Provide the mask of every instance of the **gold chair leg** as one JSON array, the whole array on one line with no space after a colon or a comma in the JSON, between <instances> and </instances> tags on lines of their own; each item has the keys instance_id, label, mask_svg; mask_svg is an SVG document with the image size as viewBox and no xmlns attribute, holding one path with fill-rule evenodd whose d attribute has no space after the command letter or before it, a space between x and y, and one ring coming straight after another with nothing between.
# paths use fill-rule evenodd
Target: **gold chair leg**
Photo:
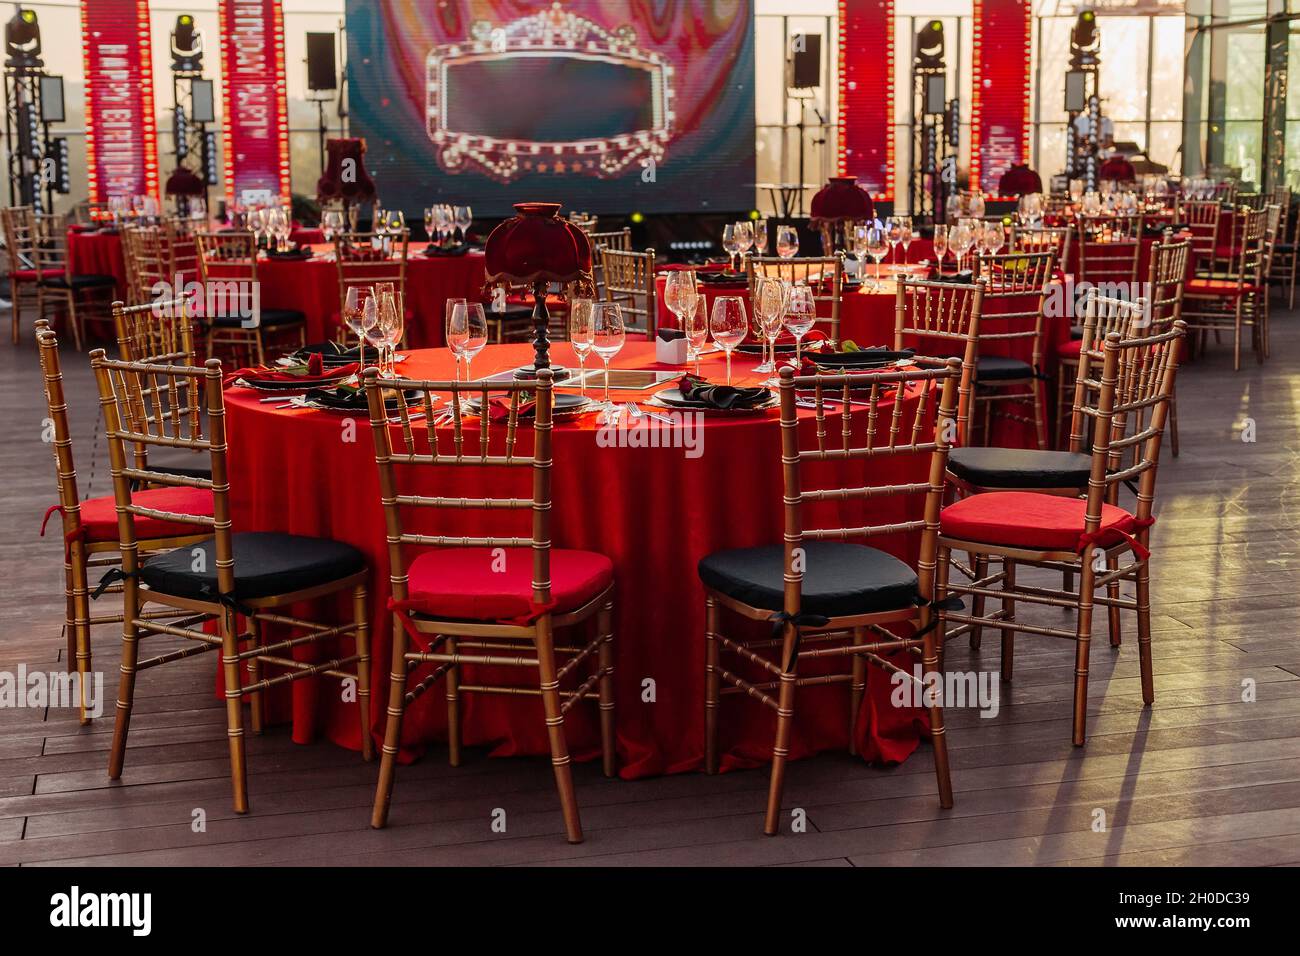
<instances>
[{"instance_id":1,"label":"gold chair leg","mask_svg":"<svg viewBox=\"0 0 1300 956\"><path fill-rule=\"evenodd\" d=\"M357 668L357 697L363 760L370 763L374 757L374 746L371 727L371 652L370 646L367 589L365 585L360 585L353 589L353 602L354 620L356 627L355 644L358 657Z\"/></svg>"},{"instance_id":2,"label":"gold chair leg","mask_svg":"<svg viewBox=\"0 0 1300 956\"><path fill-rule=\"evenodd\" d=\"M263 733L264 715L264 698L261 691L253 690L248 693L250 708L250 729L253 735L259 736ZM251 644L250 648L255 647L259 649L265 644L261 623L254 621L248 621L249 629L248 634ZM250 684L255 684L262 679L261 661L254 656L247 661L247 670Z\"/></svg>"},{"instance_id":3,"label":"gold chair leg","mask_svg":"<svg viewBox=\"0 0 1300 956\"><path fill-rule=\"evenodd\" d=\"M951 569L951 550L945 547L940 547L938 551L935 575L935 604L940 604L948 597L948 588ZM940 609L939 614L939 623L936 628L937 640L937 668L941 673L944 668L947 634L947 625L945 613Z\"/></svg>"},{"instance_id":4,"label":"gold chair leg","mask_svg":"<svg viewBox=\"0 0 1300 956\"><path fill-rule=\"evenodd\" d=\"M613 604L612 600L604 605L597 616L597 626L601 639L598 651L597 665L600 671L599 692L599 702L602 746L603 770L605 777L615 777L617 770L616 759L617 743L615 718L614 653L612 624Z\"/></svg>"},{"instance_id":5,"label":"gold chair leg","mask_svg":"<svg viewBox=\"0 0 1300 956\"><path fill-rule=\"evenodd\" d=\"M718 710L720 703L720 677L717 670L719 663L719 645L715 638L718 626L719 612L715 599L710 595L705 599L706 611L705 633L706 641L705 696L705 771L710 774L718 772L719 756L717 747L718 733Z\"/></svg>"},{"instance_id":6,"label":"gold chair leg","mask_svg":"<svg viewBox=\"0 0 1300 956\"><path fill-rule=\"evenodd\" d=\"M1112 603L1107 610L1109 638L1112 647L1120 647L1122 635L1121 630L1122 626L1121 609ZM1107 584L1107 597L1114 602L1121 598L1121 583L1117 580ZM1118 570L1119 566L1118 556L1107 557L1107 566L1108 572Z\"/></svg>"},{"instance_id":7,"label":"gold chair leg","mask_svg":"<svg viewBox=\"0 0 1300 956\"><path fill-rule=\"evenodd\" d=\"M18 345L21 335L21 311L20 304L19 281L11 276L10 280L12 317L11 330L12 344Z\"/></svg>"},{"instance_id":8,"label":"gold chair leg","mask_svg":"<svg viewBox=\"0 0 1300 956\"><path fill-rule=\"evenodd\" d=\"M392 638L388 701L384 742L382 746L381 763L371 821L371 826L377 829L386 826L391 800L404 711L407 677L406 658L409 638L395 611L390 615Z\"/></svg>"},{"instance_id":9,"label":"gold chair leg","mask_svg":"<svg viewBox=\"0 0 1300 956\"><path fill-rule=\"evenodd\" d=\"M934 750L934 760L941 807L949 810L953 805L953 798L942 701L940 697L929 709L932 743ZM928 630L923 637L922 660L923 673L927 675L938 671L939 627ZM920 628L925 628L929 623L934 611L930 609L923 609L919 623Z\"/></svg>"},{"instance_id":10,"label":"gold chair leg","mask_svg":"<svg viewBox=\"0 0 1300 956\"><path fill-rule=\"evenodd\" d=\"M1149 562L1143 561L1137 572L1136 612L1138 633L1138 644L1142 692L1144 704L1151 705L1154 701L1153 674L1151 648Z\"/></svg>"},{"instance_id":11,"label":"gold chair leg","mask_svg":"<svg viewBox=\"0 0 1300 956\"><path fill-rule=\"evenodd\" d=\"M972 554L971 558L973 573L977 582L988 576L989 562L986 555ZM985 612L985 597L978 595L972 595L972 617L979 618L983 617ZM980 649L982 640L982 628L976 624L971 627L969 638L969 644L971 648L976 650Z\"/></svg>"},{"instance_id":12,"label":"gold chair leg","mask_svg":"<svg viewBox=\"0 0 1300 956\"><path fill-rule=\"evenodd\" d=\"M545 615L536 622L534 636L538 660L541 695L552 756L552 760L568 841L575 844L583 842L583 838L575 792L573 787L571 762L565 739L551 621L550 615Z\"/></svg>"},{"instance_id":13,"label":"gold chair leg","mask_svg":"<svg viewBox=\"0 0 1300 956\"><path fill-rule=\"evenodd\" d=\"M1015 590L1015 562L1009 558L1003 558L1004 576L1002 590L1009 595L1002 598L1001 603L1004 620L1010 622L1015 620L1015 600L1010 596ZM1000 676L1004 682L1012 679L1014 660L1014 631L1003 629L1001 633L1001 653Z\"/></svg>"},{"instance_id":14,"label":"gold chair leg","mask_svg":"<svg viewBox=\"0 0 1300 956\"><path fill-rule=\"evenodd\" d=\"M230 754L234 813L243 814L248 812L247 777L242 707L242 692L240 667L238 659L239 647L238 621L235 612L224 607L220 617L222 646L224 689L227 714L227 731Z\"/></svg>"},{"instance_id":15,"label":"gold chair leg","mask_svg":"<svg viewBox=\"0 0 1300 956\"><path fill-rule=\"evenodd\" d=\"M796 627L788 622L783 626L782 669L779 682L777 717L767 806L764 825L764 833L769 836L778 834L785 773L792 725L797 665L795 655Z\"/></svg>"},{"instance_id":16,"label":"gold chair leg","mask_svg":"<svg viewBox=\"0 0 1300 956\"><path fill-rule=\"evenodd\" d=\"M65 563L64 567L65 577L65 628L64 633L66 645L65 660L65 670L69 673L74 673L77 668L78 648L76 624L77 616L74 603L74 586L73 569L71 563Z\"/></svg>"},{"instance_id":17,"label":"gold chair leg","mask_svg":"<svg viewBox=\"0 0 1300 956\"><path fill-rule=\"evenodd\" d=\"M453 663L444 674L448 727L448 757L450 766L458 767L461 763L462 736L459 685L459 665ZM447 637L444 646L446 654L453 655L458 654L458 643L453 637Z\"/></svg>"},{"instance_id":18,"label":"gold chair leg","mask_svg":"<svg viewBox=\"0 0 1300 956\"><path fill-rule=\"evenodd\" d=\"M1084 746L1086 731L1087 697L1094 586L1095 574L1093 570L1093 548L1089 547L1082 556L1079 572L1080 586L1076 635L1076 651L1073 726L1073 742L1075 746Z\"/></svg>"},{"instance_id":19,"label":"gold chair leg","mask_svg":"<svg viewBox=\"0 0 1300 956\"><path fill-rule=\"evenodd\" d=\"M116 705L114 732L110 751L109 774L110 780L117 780L121 777L132 709L138 656L138 634L133 622L138 614L138 594L133 580L128 579L124 584L123 595L122 656L120 668L119 690Z\"/></svg>"},{"instance_id":20,"label":"gold chair leg","mask_svg":"<svg viewBox=\"0 0 1300 956\"><path fill-rule=\"evenodd\" d=\"M852 674L848 721L848 752L852 755L858 755L855 730L865 690L867 660L860 655L851 655ZM854 627L852 633L852 646L860 646L867 643L865 627Z\"/></svg>"}]
</instances>

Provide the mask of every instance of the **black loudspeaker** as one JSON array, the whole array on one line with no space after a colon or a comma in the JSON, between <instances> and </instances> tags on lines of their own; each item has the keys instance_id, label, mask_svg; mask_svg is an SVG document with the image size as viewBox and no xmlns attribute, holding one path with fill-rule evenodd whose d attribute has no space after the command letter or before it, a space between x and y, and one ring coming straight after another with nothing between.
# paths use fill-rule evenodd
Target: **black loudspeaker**
<instances>
[{"instance_id":1,"label":"black loudspeaker","mask_svg":"<svg viewBox=\"0 0 1300 956\"><path fill-rule=\"evenodd\" d=\"M821 73L821 34L796 34L791 39L791 55L787 80L787 86L792 89L803 89L816 88L822 86Z\"/></svg>"},{"instance_id":2,"label":"black loudspeaker","mask_svg":"<svg viewBox=\"0 0 1300 956\"><path fill-rule=\"evenodd\" d=\"M312 91L327 91L337 89L337 76L335 58L335 35L331 33L310 33L306 34L307 46L308 89Z\"/></svg>"}]
</instances>

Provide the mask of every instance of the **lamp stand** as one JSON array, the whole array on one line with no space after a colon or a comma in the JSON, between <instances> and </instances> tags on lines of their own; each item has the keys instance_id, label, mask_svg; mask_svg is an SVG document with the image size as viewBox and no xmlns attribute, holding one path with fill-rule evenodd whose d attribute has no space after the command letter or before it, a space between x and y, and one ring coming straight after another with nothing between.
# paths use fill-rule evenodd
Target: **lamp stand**
<instances>
[{"instance_id":1,"label":"lamp stand","mask_svg":"<svg viewBox=\"0 0 1300 956\"><path fill-rule=\"evenodd\" d=\"M533 288L534 308L532 318L534 329L533 345L534 349L534 362L532 366L521 367L515 371L515 379L535 379L539 369L550 369L553 374L553 380L558 382L570 376L568 370L560 366L552 366L549 357L549 314L546 304L547 282L535 282Z\"/></svg>"}]
</instances>

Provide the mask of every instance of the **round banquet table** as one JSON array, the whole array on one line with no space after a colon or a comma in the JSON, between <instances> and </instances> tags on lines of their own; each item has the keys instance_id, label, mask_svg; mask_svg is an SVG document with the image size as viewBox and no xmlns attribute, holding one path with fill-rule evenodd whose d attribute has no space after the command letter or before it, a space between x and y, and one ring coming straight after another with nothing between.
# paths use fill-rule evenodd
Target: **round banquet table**
<instances>
[{"instance_id":1,"label":"round banquet table","mask_svg":"<svg viewBox=\"0 0 1300 956\"><path fill-rule=\"evenodd\" d=\"M623 447L599 441L595 415L556 420L553 448L553 538L555 547L594 550L610 556L615 568L615 661L619 758L622 777L628 778L698 769L703 755L704 636L703 591L695 569L700 558L717 550L780 542L782 534L782 490L777 409L742 415L705 413L699 456L690 458L681 447ZM275 531L333 538L357 546L370 560L373 655L372 712L377 742L382 739L392 619L384 607L389 594L385 528L369 424L360 413L277 408L264 393L236 386L226 391L234 530ZM470 695L462 701L466 744L489 745L497 755L549 753L539 699ZM292 721L294 739L305 743L322 733L346 747L360 747L356 703L342 703L334 685L307 679L267 695L270 719ZM923 711L891 706L889 677L872 667L857 724L858 750L869 761L902 761L914 750L926 726ZM791 748L794 758L848 745L846 684L802 689ZM767 707L728 697L720 715L724 767L755 766L770 758L775 719ZM806 527L904 521L922 516L923 496L828 503L805 515ZM428 466L406 476L414 494L530 494L481 469ZM446 702L438 692L423 695L409 710L403 728L403 759L411 759L429 742L445 739ZM853 474L835 473L841 484L926 481L928 455L853 461ZM565 721L571 750L578 760L599 756L596 709L585 704L572 708ZM436 520L445 533L505 533L517 515L441 511ZM446 379L453 375L452 357L444 350L413 351L400 367L404 376ZM529 360L529 345L489 346L473 363L477 376L510 369ZM655 363L653 344L630 341L614 362L615 367L678 370ZM917 535L875 537L872 544L914 563ZM737 384L763 379L750 371L757 358L738 355L733 359ZM716 382L725 374L721 355L709 355L701 371ZM332 609L313 605L311 613L347 620L347 601ZM559 343L551 352L556 363L575 365L569 346ZM740 634L741 621L724 613L723 629ZM650 393L619 391L618 401L645 400ZM911 412L921 392L917 385L903 399ZM520 453L531 454L531 434L521 431ZM817 481L820 464L806 467L805 482ZM504 680L528 681L528 672L515 669ZM813 434L810 411L803 425Z\"/></svg>"},{"instance_id":2,"label":"round banquet table","mask_svg":"<svg viewBox=\"0 0 1300 956\"><path fill-rule=\"evenodd\" d=\"M406 304L408 313L407 342L412 348L439 347L445 344L445 301L450 298L481 300L485 276L484 253L472 250L461 255L425 256L428 243L411 243L409 248ZM263 307L302 311L305 316L309 343L333 339L340 324L339 314L340 298L338 273L331 244L309 245L314 257L308 260L260 258L258 269ZM125 264L120 232L71 230L68 235L69 258L73 274L103 274L115 277L119 298L127 293Z\"/></svg>"},{"instance_id":3,"label":"round banquet table","mask_svg":"<svg viewBox=\"0 0 1300 956\"><path fill-rule=\"evenodd\" d=\"M840 311L840 335L842 340L851 340L861 347L882 346L893 349L895 321L897 283L891 276L891 270L881 263L880 289L871 290L869 281L842 293ZM1059 348L1071 340L1072 317L1068 315L1049 316L1043 319L1043 361L1039 373L1050 379L1057 375ZM1013 418L998 417L993 420L993 432L987 443L998 447L1037 448L1033 424ZM992 340L981 342L981 354L1006 356L1032 363L1033 353L1031 339ZM751 308L747 289L742 280L738 285L700 283L706 310L711 310L713 302L720 295L738 295L745 298L747 308ZM656 277L659 327L678 328L678 319L665 307L663 293L667 272ZM985 315L996 315L997 311L1026 311L1031 307L1023 297L993 301ZM1055 389L1046 386L1042 391L1046 422L1051 422L1055 400ZM1027 319L1004 324L994 331L1019 331L1032 328ZM1018 418L1031 418L1029 402L1009 402ZM907 271L919 278L928 274L927 266L910 266ZM948 350L944 354L956 351L954 342L941 342L936 347ZM830 303L820 302L819 313L829 319ZM905 348L919 345L909 339L904 342ZM867 277L874 275L869 263Z\"/></svg>"}]
</instances>

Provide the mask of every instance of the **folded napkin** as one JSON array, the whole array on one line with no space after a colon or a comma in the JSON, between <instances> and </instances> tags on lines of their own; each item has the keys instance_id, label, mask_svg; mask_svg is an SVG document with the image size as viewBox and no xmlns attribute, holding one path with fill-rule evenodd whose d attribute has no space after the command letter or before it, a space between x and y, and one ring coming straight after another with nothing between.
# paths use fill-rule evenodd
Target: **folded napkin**
<instances>
[{"instance_id":1,"label":"folded napkin","mask_svg":"<svg viewBox=\"0 0 1300 956\"><path fill-rule=\"evenodd\" d=\"M444 248L431 244L425 249L424 254L427 257L458 257L466 255L473 247L464 243L452 247Z\"/></svg>"},{"instance_id":2,"label":"folded napkin","mask_svg":"<svg viewBox=\"0 0 1300 956\"><path fill-rule=\"evenodd\" d=\"M298 248L284 251L267 250L266 254L268 258L273 259L296 261L297 260L304 260L312 258L313 254L312 250L303 248Z\"/></svg>"},{"instance_id":3,"label":"folded napkin","mask_svg":"<svg viewBox=\"0 0 1300 956\"><path fill-rule=\"evenodd\" d=\"M746 276L741 273L710 271L698 271L697 277L701 284L720 286L746 286L748 281Z\"/></svg>"},{"instance_id":4,"label":"folded napkin","mask_svg":"<svg viewBox=\"0 0 1300 956\"><path fill-rule=\"evenodd\" d=\"M713 384L702 378L687 374L676 383L684 399L705 404L709 407L724 410L752 408L770 400L772 394L764 387L738 387Z\"/></svg>"},{"instance_id":5,"label":"folded napkin","mask_svg":"<svg viewBox=\"0 0 1300 956\"><path fill-rule=\"evenodd\" d=\"M503 423L509 420L511 404L509 398L497 397L489 400L488 418L491 423ZM532 414L535 407L535 401L520 401L518 407L518 418L522 419Z\"/></svg>"},{"instance_id":6,"label":"folded napkin","mask_svg":"<svg viewBox=\"0 0 1300 956\"><path fill-rule=\"evenodd\" d=\"M237 380L251 378L263 381L282 383L301 383L305 388L336 381L358 373L361 367L356 363L324 369L320 354L315 354L306 366L278 367L254 367L239 369L225 376L222 384L228 386Z\"/></svg>"},{"instance_id":7,"label":"folded napkin","mask_svg":"<svg viewBox=\"0 0 1300 956\"><path fill-rule=\"evenodd\" d=\"M964 284L972 284L974 281L974 273L970 270L966 270L956 273L944 273L934 269L927 277L927 281L943 283Z\"/></svg>"},{"instance_id":8,"label":"folded napkin","mask_svg":"<svg viewBox=\"0 0 1300 956\"><path fill-rule=\"evenodd\" d=\"M679 340L685 337L685 333L679 329L664 327L657 328L657 338L665 342L670 342Z\"/></svg>"},{"instance_id":9,"label":"folded napkin","mask_svg":"<svg viewBox=\"0 0 1300 956\"><path fill-rule=\"evenodd\" d=\"M827 333L819 329L811 329L802 337L802 346L806 348L816 343L830 342L830 338ZM794 336L784 329L775 341L776 346L792 346L796 344Z\"/></svg>"}]
</instances>

